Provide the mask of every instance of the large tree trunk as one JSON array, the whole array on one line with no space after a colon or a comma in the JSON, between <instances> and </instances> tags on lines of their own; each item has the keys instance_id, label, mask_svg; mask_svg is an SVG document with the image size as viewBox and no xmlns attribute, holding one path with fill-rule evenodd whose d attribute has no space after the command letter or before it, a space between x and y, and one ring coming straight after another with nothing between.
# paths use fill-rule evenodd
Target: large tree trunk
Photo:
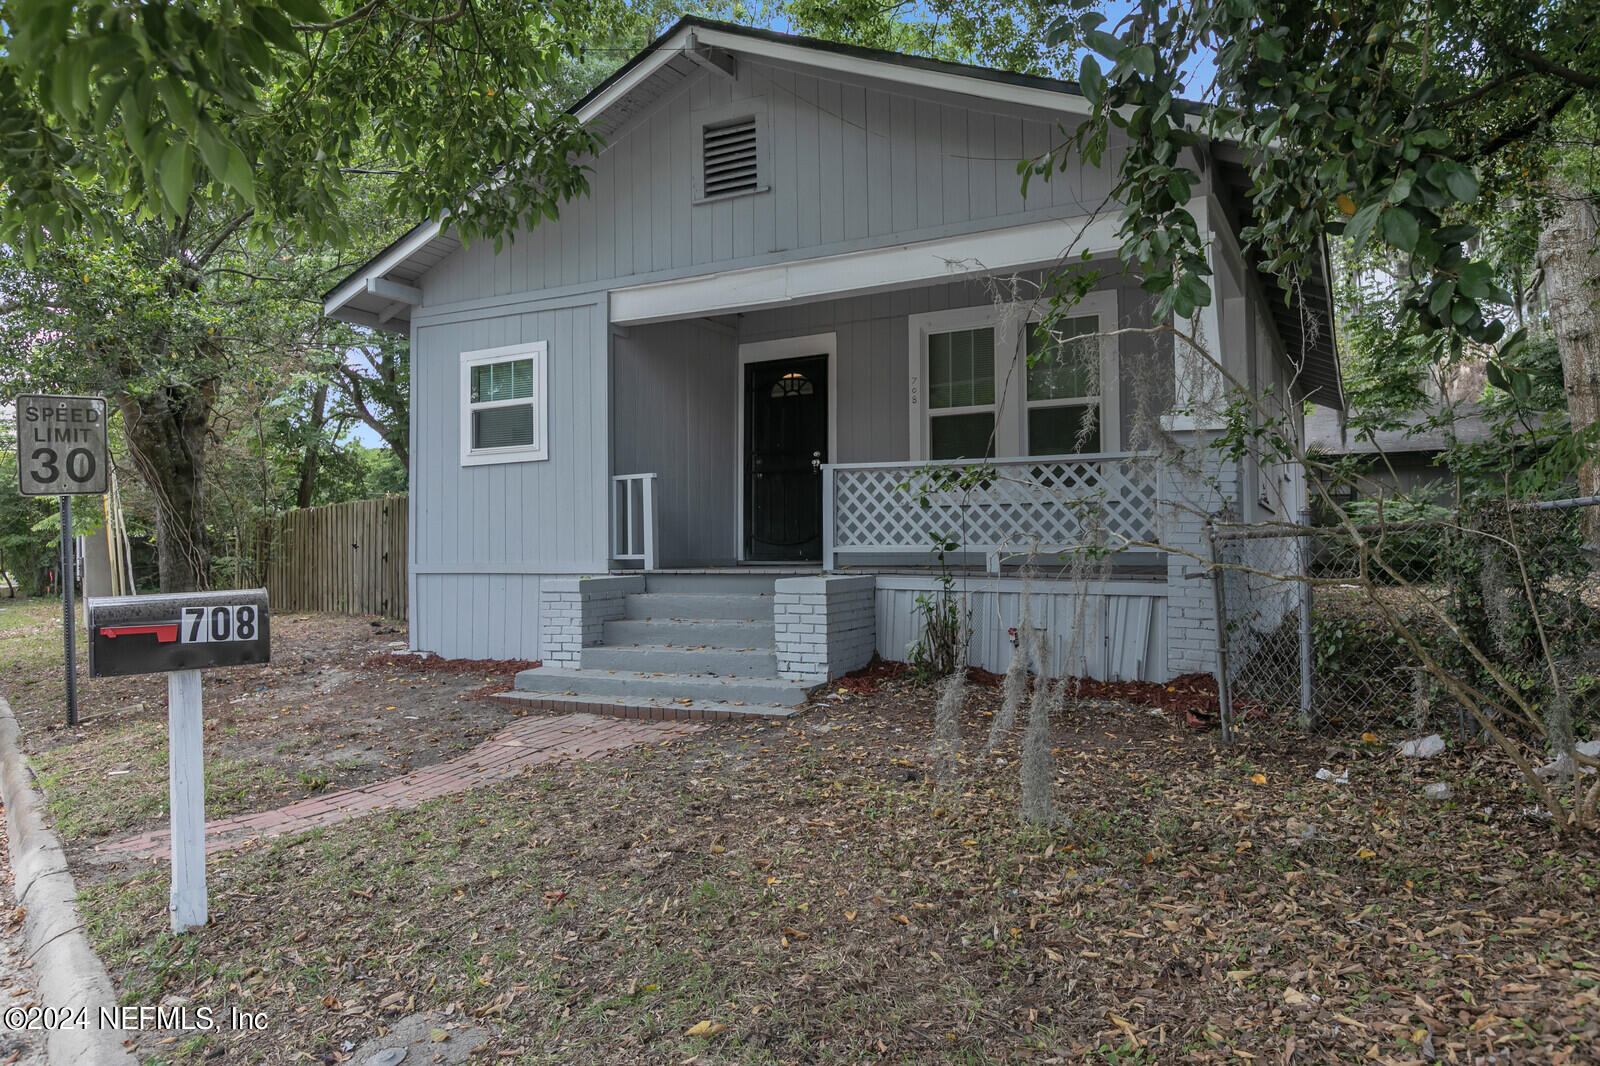
<instances>
[{"instance_id":1,"label":"large tree trunk","mask_svg":"<svg viewBox=\"0 0 1600 1066\"><path fill-rule=\"evenodd\" d=\"M1540 235L1539 258L1544 277L1552 326L1562 364L1569 419L1574 432L1583 430L1600 419L1600 241L1597 237L1595 201L1568 187L1558 185L1551 190L1558 207L1556 215L1545 224ZM1600 557L1600 507L1584 508L1584 543L1592 558ZM1600 495L1600 464L1591 459L1579 471L1579 495Z\"/></svg>"},{"instance_id":2,"label":"large tree trunk","mask_svg":"<svg viewBox=\"0 0 1600 1066\"><path fill-rule=\"evenodd\" d=\"M329 386L325 384L316 389L313 395L310 423L310 432L303 455L297 497L297 507L302 509L311 507L314 497L316 479L320 464L322 445L321 433L327 420L326 408Z\"/></svg>"},{"instance_id":3,"label":"large tree trunk","mask_svg":"<svg viewBox=\"0 0 1600 1066\"><path fill-rule=\"evenodd\" d=\"M216 395L215 381L162 386L153 392L134 396L119 393L116 398L123 418L132 457L157 503L157 547L160 587L162 593L197 591L208 587L210 554L204 511L204 475L208 427Z\"/></svg>"}]
</instances>

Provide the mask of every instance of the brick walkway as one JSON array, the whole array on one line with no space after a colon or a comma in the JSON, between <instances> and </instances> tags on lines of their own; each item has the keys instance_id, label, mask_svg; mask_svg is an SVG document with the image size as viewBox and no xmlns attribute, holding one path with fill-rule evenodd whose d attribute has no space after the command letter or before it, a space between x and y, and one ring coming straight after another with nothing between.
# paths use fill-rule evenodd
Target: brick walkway
<instances>
[{"instance_id":1,"label":"brick walkway","mask_svg":"<svg viewBox=\"0 0 1600 1066\"><path fill-rule=\"evenodd\" d=\"M378 812L412 808L437 797L462 792L513 777L529 766L564 759L590 760L616 750L642 744L662 742L706 728L691 722L657 722L577 714L523 719L462 756L388 781L307 798L277 810L207 822L207 854L231 849L252 840L274 837L329 825ZM157 830L108 842L96 848L110 858L168 858L169 830Z\"/></svg>"}]
</instances>

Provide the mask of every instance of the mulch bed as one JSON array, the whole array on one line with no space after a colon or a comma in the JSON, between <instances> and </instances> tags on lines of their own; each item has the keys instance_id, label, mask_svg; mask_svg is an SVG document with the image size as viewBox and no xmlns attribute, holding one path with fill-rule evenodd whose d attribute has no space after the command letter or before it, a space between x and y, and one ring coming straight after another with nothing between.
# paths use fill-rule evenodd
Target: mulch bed
<instances>
[{"instance_id":1,"label":"mulch bed","mask_svg":"<svg viewBox=\"0 0 1600 1066\"><path fill-rule=\"evenodd\" d=\"M1214 676L1207 673L1192 673L1179 676L1164 684L1149 682L1108 682L1085 678L1067 678L1057 681L1068 685L1071 699L1082 701L1107 701L1174 712L1194 727L1210 728L1219 712L1219 699ZM829 687L855 695L866 695L879 690L885 683L907 675L913 670L909 663L875 658L868 666L848 674ZM968 682L990 688L998 687L1004 680L1003 676L975 667L968 667Z\"/></svg>"}]
</instances>

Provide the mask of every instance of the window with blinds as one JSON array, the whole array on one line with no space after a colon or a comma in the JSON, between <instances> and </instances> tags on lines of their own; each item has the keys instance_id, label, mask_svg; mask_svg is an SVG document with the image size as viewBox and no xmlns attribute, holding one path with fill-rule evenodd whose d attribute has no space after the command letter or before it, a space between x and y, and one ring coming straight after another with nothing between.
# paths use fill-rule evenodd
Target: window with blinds
<instances>
[{"instance_id":1,"label":"window with blinds","mask_svg":"<svg viewBox=\"0 0 1600 1066\"><path fill-rule=\"evenodd\" d=\"M545 343L539 343L463 354L462 460L464 465L501 461L520 461L545 458Z\"/></svg>"}]
</instances>

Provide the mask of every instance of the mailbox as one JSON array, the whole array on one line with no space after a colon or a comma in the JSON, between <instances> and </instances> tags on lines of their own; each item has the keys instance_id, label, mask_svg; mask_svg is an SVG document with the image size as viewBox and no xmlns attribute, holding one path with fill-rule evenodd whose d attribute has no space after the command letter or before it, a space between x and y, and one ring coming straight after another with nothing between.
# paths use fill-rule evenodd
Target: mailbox
<instances>
[{"instance_id":1,"label":"mailbox","mask_svg":"<svg viewBox=\"0 0 1600 1066\"><path fill-rule=\"evenodd\" d=\"M268 662L270 658L270 621L266 589L254 589L87 599L86 608L90 646L89 671L93 678L194 670Z\"/></svg>"}]
</instances>

